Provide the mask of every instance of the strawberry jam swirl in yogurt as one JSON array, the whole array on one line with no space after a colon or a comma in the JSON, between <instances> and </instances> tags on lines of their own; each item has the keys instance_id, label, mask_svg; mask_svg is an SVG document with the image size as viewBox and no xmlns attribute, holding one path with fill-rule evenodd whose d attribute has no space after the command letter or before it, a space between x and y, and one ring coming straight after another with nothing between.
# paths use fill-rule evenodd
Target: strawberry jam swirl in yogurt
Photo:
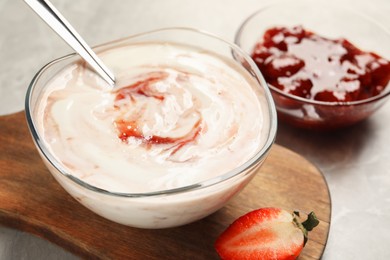
<instances>
[{"instance_id":1,"label":"strawberry jam swirl in yogurt","mask_svg":"<svg viewBox=\"0 0 390 260\"><path fill-rule=\"evenodd\" d=\"M246 71L226 59L200 49L184 45L161 43L150 43L129 45L107 50L101 53L102 60L112 68L117 78L117 86L110 90L99 77L80 63L72 64L58 73L48 85L38 109L40 121L38 127L41 137L59 162L74 176L94 186L111 191L132 193L157 191L181 187L203 181L223 174L241 165L256 154L265 141L264 130L267 126L263 119L262 114L267 112L266 104L260 101L257 85Z\"/></svg>"}]
</instances>

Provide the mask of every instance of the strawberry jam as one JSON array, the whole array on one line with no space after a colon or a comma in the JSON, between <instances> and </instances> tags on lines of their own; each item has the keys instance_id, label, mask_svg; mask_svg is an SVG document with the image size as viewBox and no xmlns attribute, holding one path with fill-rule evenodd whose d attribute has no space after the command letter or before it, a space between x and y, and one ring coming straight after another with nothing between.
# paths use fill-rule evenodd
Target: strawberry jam
<instances>
[{"instance_id":1,"label":"strawberry jam","mask_svg":"<svg viewBox=\"0 0 390 260\"><path fill-rule=\"evenodd\" d=\"M380 94L388 84L390 79L390 62L374 53L361 50L345 39L329 39L318 35L299 26L290 28L280 27L272 28L266 31L261 41L255 47L252 57L268 83L286 93L307 99L328 102L348 102L366 99Z\"/></svg>"}]
</instances>

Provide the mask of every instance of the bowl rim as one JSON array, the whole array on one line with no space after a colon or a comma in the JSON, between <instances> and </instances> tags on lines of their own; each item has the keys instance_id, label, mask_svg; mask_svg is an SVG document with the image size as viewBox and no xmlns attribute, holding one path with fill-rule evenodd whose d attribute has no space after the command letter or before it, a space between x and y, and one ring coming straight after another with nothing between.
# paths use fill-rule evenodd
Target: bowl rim
<instances>
[{"instance_id":1,"label":"bowl rim","mask_svg":"<svg viewBox=\"0 0 390 260\"><path fill-rule=\"evenodd\" d=\"M285 98L303 103L313 105L330 107L341 106L355 106L368 104L384 98L390 94L390 81L382 92L378 95L365 99L361 100L349 101L336 101L334 102L320 101L312 99L308 99L291 94L287 93L271 84L267 83L272 92L275 92ZM385 26L371 17L364 14L351 8L344 6L337 5L323 1L316 1L315 5L320 5L324 7L329 7L341 10L353 14L374 25L378 28L382 30L386 36L390 37L390 30ZM263 6L263 7L252 13L247 17L239 27L235 35L234 39L234 43L241 48L241 42L242 34L247 24L255 17L259 15L270 8L278 6L283 6L287 4L291 4L291 1L284 0L272 3ZM315 1L307 0L297 0L293 3L306 3L313 4ZM252 54L247 54L250 56Z\"/></svg>"},{"instance_id":2,"label":"bowl rim","mask_svg":"<svg viewBox=\"0 0 390 260\"><path fill-rule=\"evenodd\" d=\"M266 158L276 138L277 126L277 117L275 104L268 86L258 68L248 54L235 44L225 40L211 33L198 29L187 27L167 27L154 30L143 32L104 43L93 47L93 49L99 48L151 34L167 31L177 30L204 35L204 36L213 38L225 44L233 50L239 53L249 63L257 82L259 82L259 87L263 90L267 102L269 121L269 126L266 139L262 147L250 158L246 162L231 170L220 175L203 181L188 185L171 189L160 190L149 192L141 192L133 193L112 191L94 186L66 172L59 161L54 157L41 139L34 122L32 109L30 104L35 87L40 78L48 68L60 62L76 57L77 53L72 53L53 60L42 67L35 75L29 85L26 93L25 102L25 112L28 126L33 139L41 155L62 175L76 184L93 192L118 197L130 198L151 197L164 196L194 191L213 186L227 181L241 174L255 166L259 162Z\"/></svg>"}]
</instances>

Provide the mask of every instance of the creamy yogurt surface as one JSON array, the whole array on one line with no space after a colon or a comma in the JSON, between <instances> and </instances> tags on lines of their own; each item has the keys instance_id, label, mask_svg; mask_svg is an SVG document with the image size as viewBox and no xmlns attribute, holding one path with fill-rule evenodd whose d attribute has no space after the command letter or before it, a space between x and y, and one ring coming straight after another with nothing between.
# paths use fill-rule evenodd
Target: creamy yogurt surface
<instances>
[{"instance_id":1,"label":"creamy yogurt surface","mask_svg":"<svg viewBox=\"0 0 390 260\"><path fill-rule=\"evenodd\" d=\"M70 174L92 185L112 192L142 193L165 190L194 184L223 174L238 167L254 156L265 143L267 123L262 114L268 112L265 104L256 96L259 91L257 84L245 70L232 62L204 50L184 45L161 43L150 43L123 46L101 52L100 57L114 72L117 78L117 87L113 89L109 88L104 81L81 63L72 64L60 71L47 85L37 110L37 130L42 140L54 156Z\"/></svg>"}]
</instances>

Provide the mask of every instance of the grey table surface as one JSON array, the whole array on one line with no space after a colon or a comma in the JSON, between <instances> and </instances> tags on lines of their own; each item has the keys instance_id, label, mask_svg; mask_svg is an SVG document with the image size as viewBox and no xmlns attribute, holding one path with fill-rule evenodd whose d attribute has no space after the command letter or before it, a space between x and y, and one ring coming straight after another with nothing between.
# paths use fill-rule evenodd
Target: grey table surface
<instances>
[{"instance_id":1,"label":"grey table surface","mask_svg":"<svg viewBox=\"0 0 390 260\"><path fill-rule=\"evenodd\" d=\"M332 213L330 235L323 259L390 259L390 102L367 121L346 130L328 134L307 133L282 124L279 127L276 142L301 154L314 163L323 172L328 183L332 199ZM76 1L52 0L53 4L64 14L90 45L95 45L140 32L168 26L186 26L199 28L211 32L231 41L239 25L251 12L273 1L253 0L191 0L82 0ZM30 81L39 68L53 59L72 52L21 0L0 0L0 115L13 113L23 109L25 92ZM0 259L77 259L77 257L48 242L29 234L4 227L0 225ZM342 5L349 6L376 19L390 29L390 0L328 0Z\"/></svg>"}]
</instances>

